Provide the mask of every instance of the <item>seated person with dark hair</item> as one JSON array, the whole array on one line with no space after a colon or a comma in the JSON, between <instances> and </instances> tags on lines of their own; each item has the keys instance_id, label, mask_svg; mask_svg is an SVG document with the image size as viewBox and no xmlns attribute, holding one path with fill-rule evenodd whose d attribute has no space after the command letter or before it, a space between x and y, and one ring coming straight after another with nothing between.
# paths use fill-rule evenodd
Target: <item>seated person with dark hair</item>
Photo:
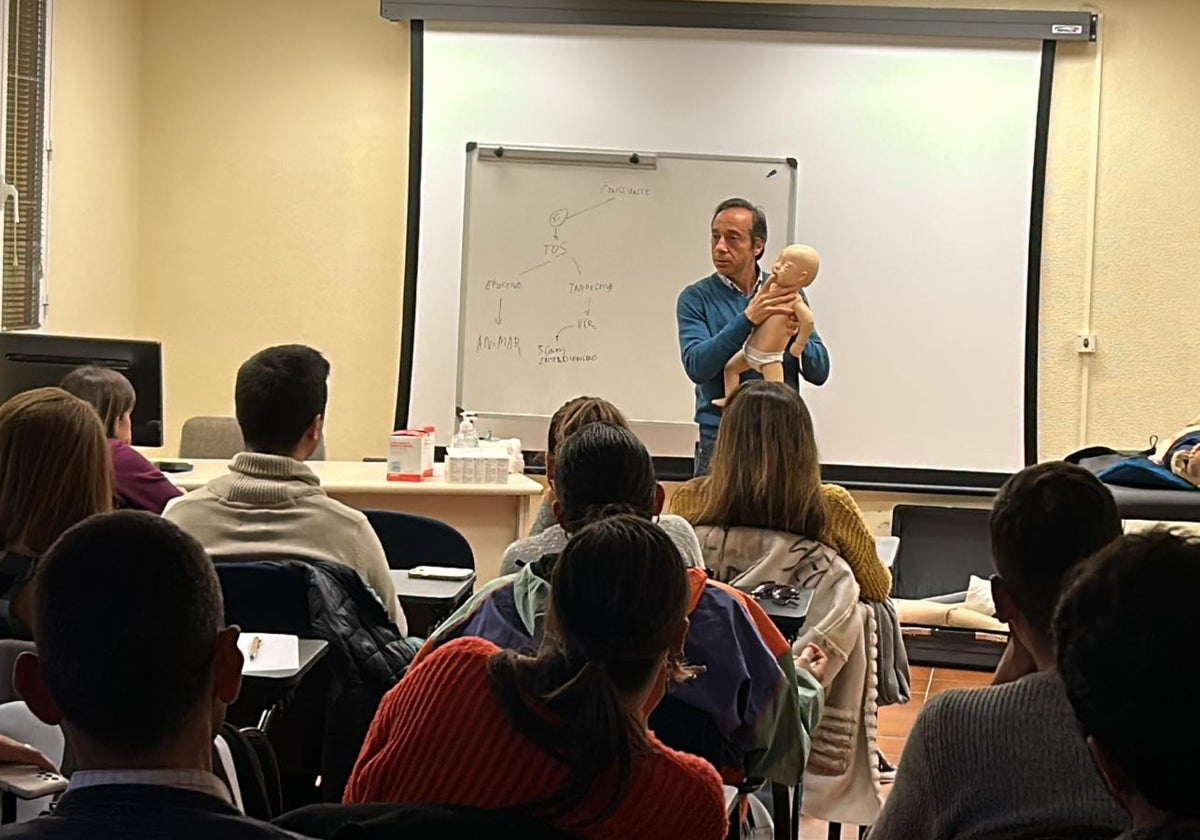
<instances>
[{"instance_id":1,"label":"seated person with dark hair","mask_svg":"<svg viewBox=\"0 0 1200 840\"><path fill-rule=\"evenodd\" d=\"M686 680L694 673L682 658L692 587L680 555L666 533L641 517L620 514L591 524L569 542L555 565L545 641L529 655L504 650L481 638L461 638L444 645L417 666L383 698L344 796L347 803L384 802L427 803L524 812L582 839L667 838L718 840L727 836L728 826L718 774L704 760L666 747L646 726L645 709L653 707L670 682Z\"/></svg>"},{"instance_id":2,"label":"seated person with dark hair","mask_svg":"<svg viewBox=\"0 0 1200 840\"><path fill-rule=\"evenodd\" d=\"M74 370L62 380L60 388L92 405L105 428L112 465L114 492L119 507L144 510L160 515L169 502L183 493L156 467L132 446L132 413L136 405L136 394L130 381L117 371L101 366L84 366Z\"/></svg>"},{"instance_id":3,"label":"seated person with dark hair","mask_svg":"<svg viewBox=\"0 0 1200 840\"><path fill-rule=\"evenodd\" d=\"M128 511L91 517L68 531L42 559L37 574L35 621L36 654L22 653L14 669L17 689L35 715L48 724L63 726L77 769L52 815L0 829L0 837L117 840L129 838L222 838L226 840L296 837L284 831L246 817L233 807L229 790L212 772L213 740L227 708L239 694L243 658L237 646L238 628L224 627L222 595L213 565L197 542L166 521L148 513Z\"/></svg>"},{"instance_id":4,"label":"seated person with dark hair","mask_svg":"<svg viewBox=\"0 0 1200 840\"><path fill-rule=\"evenodd\" d=\"M1008 480L995 500L990 525L994 566L993 591L997 614L1035 660L1038 671L1008 684L973 690L953 690L934 697L920 713L904 748L894 785L870 838L981 838L1030 830L1084 827L1114 834L1128 826L1128 820L1111 800L1078 735L1062 681L1055 671L1055 653L1051 633L1052 613L1070 572L1088 557L1121 535L1122 523L1111 493L1089 471L1057 461L1027 468ZM1123 681L1119 660L1113 659L1112 680Z\"/></svg>"},{"instance_id":5,"label":"seated person with dark hair","mask_svg":"<svg viewBox=\"0 0 1200 840\"><path fill-rule=\"evenodd\" d=\"M1058 669L1089 749L1114 796L1132 816L1133 830L1121 836L1130 840L1197 840L1200 836L1200 793L1193 773L1196 755L1200 753L1200 732L1178 713L1192 707L1200 693L1200 674L1195 667L1195 593L1200 590L1200 541L1164 530L1122 537L1089 561L1065 592L1054 621Z\"/></svg>"},{"instance_id":6,"label":"seated person with dark hair","mask_svg":"<svg viewBox=\"0 0 1200 840\"><path fill-rule=\"evenodd\" d=\"M336 562L353 568L377 596L402 633L407 633L407 622L398 601L382 545L363 513L330 498L321 487L319 478L303 462L314 454L322 439L330 365L315 349L297 345L270 347L252 356L238 371L235 390L236 414L248 451L236 454L227 473L169 505L164 515L197 538L215 561L250 559L309 559Z\"/></svg>"},{"instance_id":7,"label":"seated person with dark hair","mask_svg":"<svg viewBox=\"0 0 1200 840\"><path fill-rule=\"evenodd\" d=\"M689 715L687 727L657 715L651 725L671 746L704 755L720 767L732 783L752 776L791 785L799 782L810 751L810 735L820 715L825 695L819 682L827 658L815 646L802 657L802 668L798 670L789 645L752 597L708 578L704 569L688 568L690 623L684 648L688 660L708 669L693 681L671 692L670 701ZM629 430L606 424L592 424L573 433L560 447L556 463L554 514L571 537L587 526L622 512L650 522L660 501L652 461L644 445ZM558 553L552 553L485 587L438 629L422 651L423 656L452 639L467 636L482 637L508 650L536 650L546 631L545 620ZM698 721L712 730L712 740L698 746ZM596 599L617 597L620 593L596 593Z\"/></svg>"}]
</instances>

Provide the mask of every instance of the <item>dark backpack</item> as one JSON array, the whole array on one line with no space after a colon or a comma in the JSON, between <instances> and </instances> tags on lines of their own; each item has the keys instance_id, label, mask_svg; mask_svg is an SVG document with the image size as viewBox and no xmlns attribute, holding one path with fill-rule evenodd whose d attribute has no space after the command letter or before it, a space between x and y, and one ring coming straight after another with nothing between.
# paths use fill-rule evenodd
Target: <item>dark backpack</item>
<instances>
[{"instance_id":1,"label":"dark backpack","mask_svg":"<svg viewBox=\"0 0 1200 840\"><path fill-rule=\"evenodd\" d=\"M232 791L236 788L240 796L242 810L247 816L267 822L282 813L281 779L273 748L263 732L254 728L239 729L226 721L221 726L217 739L227 747L233 765L232 774L214 744L214 772Z\"/></svg>"}]
</instances>

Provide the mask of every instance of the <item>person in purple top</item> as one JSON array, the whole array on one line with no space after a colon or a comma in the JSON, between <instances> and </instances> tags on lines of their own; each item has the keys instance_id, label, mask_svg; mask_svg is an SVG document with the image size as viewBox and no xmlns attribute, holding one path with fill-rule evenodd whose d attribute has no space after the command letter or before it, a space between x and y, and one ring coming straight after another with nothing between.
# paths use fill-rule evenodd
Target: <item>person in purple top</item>
<instances>
[{"instance_id":1,"label":"person in purple top","mask_svg":"<svg viewBox=\"0 0 1200 840\"><path fill-rule=\"evenodd\" d=\"M96 410L105 428L113 468L114 490L118 507L142 510L160 515L168 503L183 492L149 461L131 446L132 428L131 417L136 401L136 395L130 381L116 371L100 366L79 367L67 375L60 384L63 389L93 406Z\"/></svg>"}]
</instances>

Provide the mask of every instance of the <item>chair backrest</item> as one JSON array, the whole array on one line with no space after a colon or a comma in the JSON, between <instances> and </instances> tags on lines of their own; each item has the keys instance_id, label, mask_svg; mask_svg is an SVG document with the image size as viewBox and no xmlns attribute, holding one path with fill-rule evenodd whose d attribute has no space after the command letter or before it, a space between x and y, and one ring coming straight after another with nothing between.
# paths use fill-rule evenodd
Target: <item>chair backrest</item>
<instances>
[{"instance_id":1,"label":"chair backrest","mask_svg":"<svg viewBox=\"0 0 1200 840\"><path fill-rule=\"evenodd\" d=\"M215 564L223 593L226 623L265 633L281 633L307 637L313 636L309 599L309 587L306 580L275 561L223 561Z\"/></svg>"},{"instance_id":2,"label":"chair backrest","mask_svg":"<svg viewBox=\"0 0 1200 840\"><path fill-rule=\"evenodd\" d=\"M232 417L219 417L199 416L187 419L182 427L179 457L198 459L224 459L231 458L246 448L240 427L236 419ZM325 461L327 456L325 439L323 435L309 461Z\"/></svg>"},{"instance_id":3,"label":"chair backrest","mask_svg":"<svg viewBox=\"0 0 1200 840\"><path fill-rule=\"evenodd\" d=\"M992 573L989 521L990 511L986 509L898 505L893 510L892 535L900 539L893 565L893 598L918 599L967 590L970 575L988 578Z\"/></svg>"},{"instance_id":4,"label":"chair backrest","mask_svg":"<svg viewBox=\"0 0 1200 840\"><path fill-rule=\"evenodd\" d=\"M469 569L475 569L474 557L470 545L462 534L450 525L427 517L393 511L367 510L363 512L381 541L390 569L406 570L423 565L429 565Z\"/></svg>"},{"instance_id":5,"label":"chair backrest","mask_svg":"<svg viewBox=\"0 0 1200 840\"><path fill-rule=\"evenodd\" d=\"M244 450L245 446L241 430L235 417L198 416L187 419L184 424L181 433L179 457L186 459L227 459Z\"/></svg>"},{"instance_id":6,"label":"chair backrest","mask_svg":"<svg viewBox=\"0 0 1200 840\"><path fill-rule=\"evenodd\" d=\"M514 837L523 840L571 840L573 835L553 828L535 819L517 812L422 804L392 804L372 803L352 805L313 805L290 812L275 821L277 826L308 836L348 840L355 838L387 840L399 837L437 837L443 840L476 840L480 838Z\"/></svg>"}]
</instances>

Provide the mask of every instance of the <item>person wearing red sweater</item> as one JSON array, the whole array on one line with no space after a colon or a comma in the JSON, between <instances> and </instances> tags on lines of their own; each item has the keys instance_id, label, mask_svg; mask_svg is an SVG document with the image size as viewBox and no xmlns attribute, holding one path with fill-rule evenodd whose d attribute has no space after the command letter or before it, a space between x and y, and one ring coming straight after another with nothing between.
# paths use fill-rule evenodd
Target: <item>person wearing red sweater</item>
<instances>
[{"instance_id":1,"label":"person wearing red sweater","mask_svg":"<svg viewBox=\"0 0 1200 840\"><path fill-rule=\"evenodd\" d=\"M63 379L60 388L90 404L97 412L105 428L111 458L115 500L119 507L161 514L170 501L184 494L157 467L131 446L132 436L131 415L136 403L136 395L131 383L122 374L109 368L96 366L84 366L74 370Z\"/></svg>"},{"instance_id":2,"label":"person wearing red sweater","mask_svg":"<svg viewBox=\"0 0 1200 840\"><path fill-rule=\"evenodd\" d=\"M632 515L619 515L593 523L574 536L555 565L546 637L535 657L507 651L479 638L462 638L445 644L416 666L383 698L346 789L345 803L386 802L423 803L524 811L585 840L685 837L691 840L721 840L729 831L721 781L707 761L666 748L646 727L646 714L663 697L668 681L684 681L696 673L681 661L691 591L682 558L668 536L654 524Z\"/></svg>"}]
</instances>

